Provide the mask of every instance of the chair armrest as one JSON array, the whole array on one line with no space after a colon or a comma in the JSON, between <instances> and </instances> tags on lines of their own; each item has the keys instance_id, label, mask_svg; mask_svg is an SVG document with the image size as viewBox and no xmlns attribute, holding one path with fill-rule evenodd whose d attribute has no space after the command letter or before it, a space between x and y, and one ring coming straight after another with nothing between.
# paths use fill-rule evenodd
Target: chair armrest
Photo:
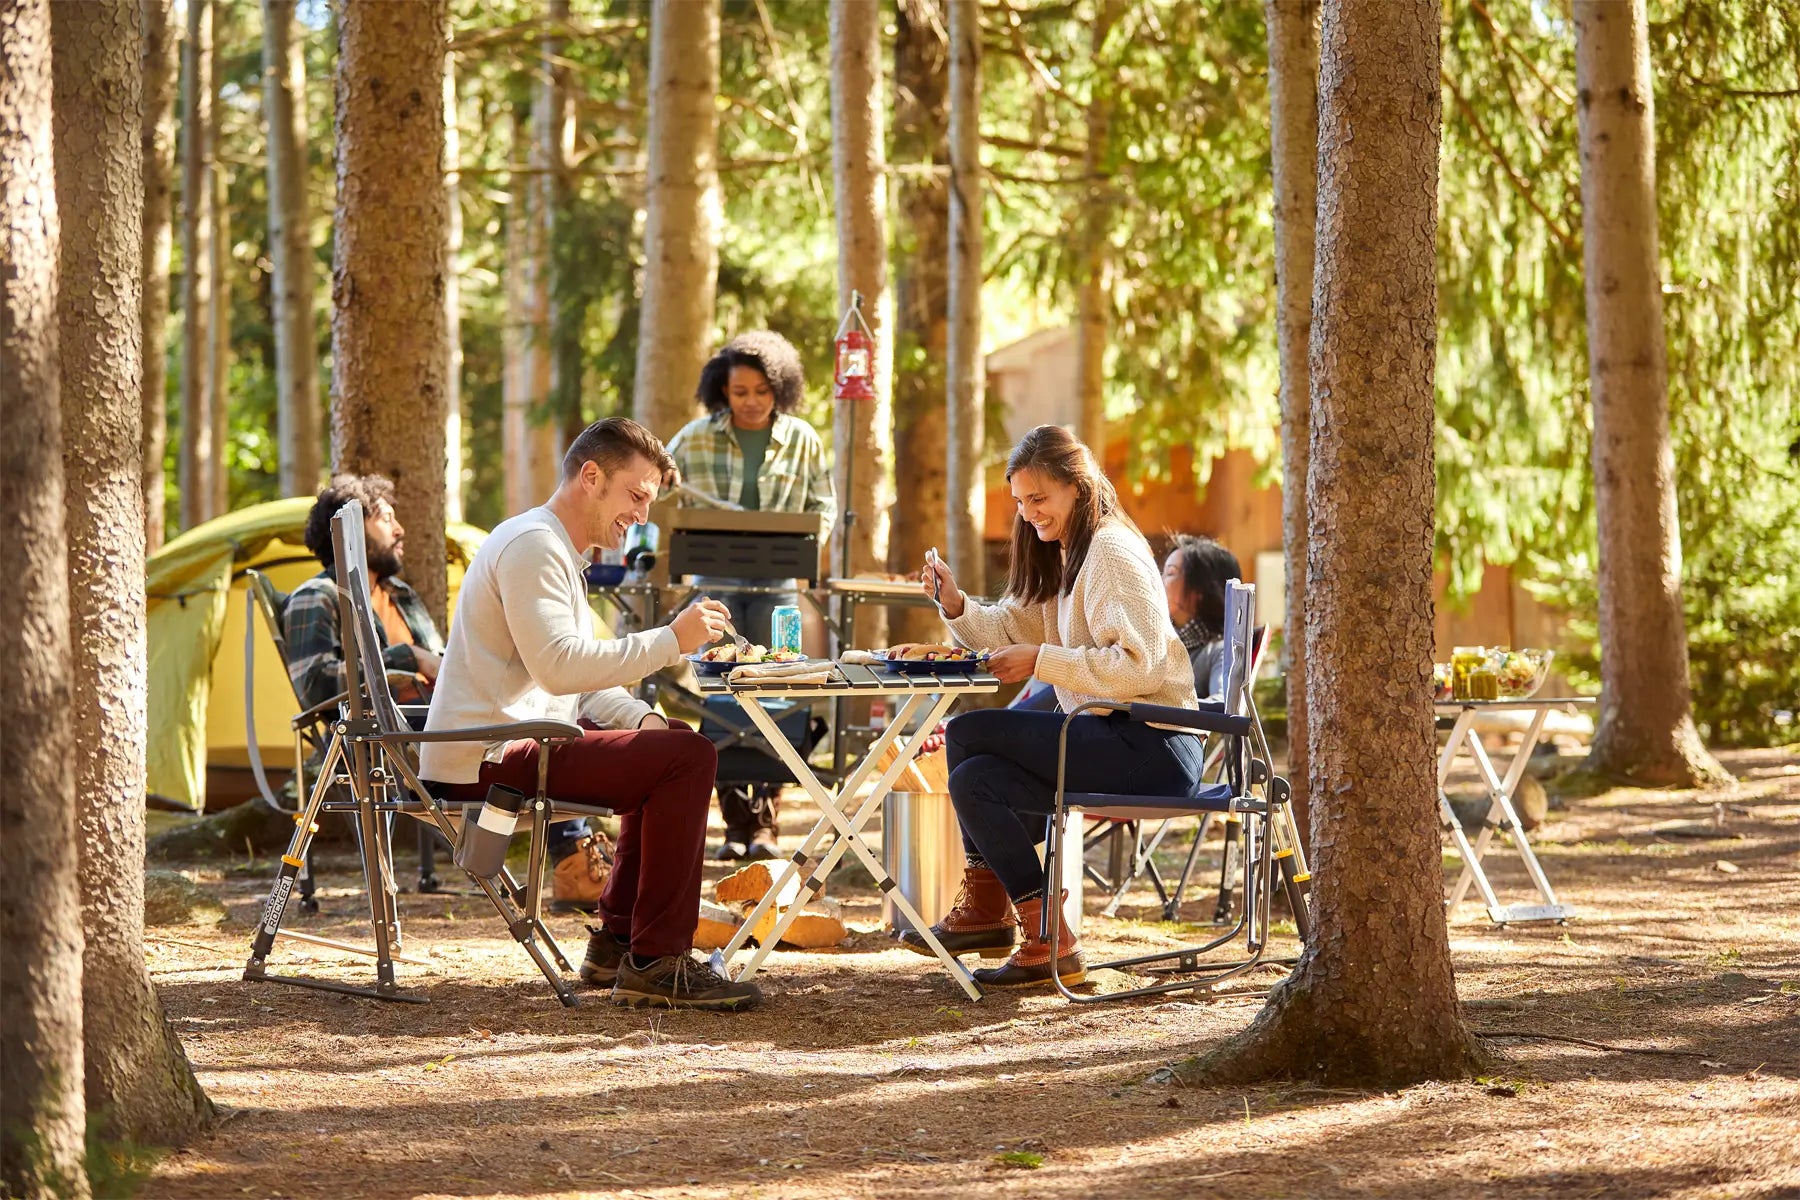
<instances>
[{"instance_id":1,"label":"chair armrest","mask_svg":"<svg viewBox=\"0 0 1800 1200\"><path fill-rule=\"evenodd\" d=\"M1248 717L1137 702L1129 705L1129 714L1132 721L1172 726L1199 731L1211 731L1246 738L1251 732L1251 723Z\"/></svg>"},{"instance_id":2,"label":"chair armrest","mask_svg":"<svg viewBox=\"0 0 1800 1200\"><path fill-rule=\"evenodd\" d=\"M292 718L290 723L293 730L300 730L335 713L336 708L347 698L347 692L341 692L301 712Z\"/></svg>"},{"instance_id":3,"label":"chair armrest","mask_svg":"<svg viewBox=\"0 0 1800 1200\"><path fill-rule=\"evenodd\" d=\"M584 732L578 725L556 720L543 719L529 721L454 729L425 731L403 731L382 735L383 741L413 742L424 743L517 740L562 741L579 739Z\"/></svg>"}]
</instances>

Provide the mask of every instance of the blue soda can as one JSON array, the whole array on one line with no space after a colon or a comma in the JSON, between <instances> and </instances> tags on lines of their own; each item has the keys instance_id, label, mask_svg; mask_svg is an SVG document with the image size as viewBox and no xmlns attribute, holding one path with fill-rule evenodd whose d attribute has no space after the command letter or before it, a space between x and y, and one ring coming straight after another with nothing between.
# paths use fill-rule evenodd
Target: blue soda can
<instances>
[{"instance_id":1,"label":"blue soda can","mask_svg":"<svg viewBox=\"0 0 1800 1200\"><path fill-rule=\"evenodd\" d=\"M789 651L799 654L801 647L801 614L798 606L784 605L773 608L772 613L770 647L772 651Z\"/></svg>"}]
</instances>

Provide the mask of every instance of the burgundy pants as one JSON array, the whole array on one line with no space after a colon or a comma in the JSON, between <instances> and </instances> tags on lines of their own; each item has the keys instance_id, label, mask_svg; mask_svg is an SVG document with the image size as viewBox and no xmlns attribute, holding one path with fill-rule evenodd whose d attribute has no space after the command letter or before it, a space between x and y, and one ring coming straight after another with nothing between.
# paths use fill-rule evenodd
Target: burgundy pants
<instances>
[{"instance_id":1,"label":"burgundy pants","mask_svg":"<svg viewBox=\"0 0 1800 1200\"><path fill-rule=\"evenodd\" d=\"M707 738L681 725L667 730L586 730L579 741L550 748L547 794L560 801L607 806L619 816L620 828L612 874L599 902L599 917L607 928L639 955L652 958L687 953L697 924L705 835L716 768L716 749ZM533 797L537 791L538 748L535 742L509 744L500 762L483 762L478 783L442 786L443 799L480 802L492 784L503 784Z\"/></svg>"}]
</instances>

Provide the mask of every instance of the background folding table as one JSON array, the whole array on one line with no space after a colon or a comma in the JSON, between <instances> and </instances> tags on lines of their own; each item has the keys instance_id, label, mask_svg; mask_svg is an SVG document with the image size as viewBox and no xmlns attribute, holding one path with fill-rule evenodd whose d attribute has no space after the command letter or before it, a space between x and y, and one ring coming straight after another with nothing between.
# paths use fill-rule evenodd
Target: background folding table
<instances>
[{"instance_id":1,"label":"background folding table","mask_svg":"<svg viewBox=\"0 0 1800 1200\"><path fill-rule=\"evenodd\" d=\"M946 951L861 833L895 783L960 696L996 692L1001 682L988 672L905 674L882 668L834 663L832 680L822 683L791 683L774 679L731 685L725 676L700 676L698 684L701 695L732 695L819 807L821 818L721 954L728 967L770 907L796 879L815 896L823 889L827 876L847 852L856 854L886 896L915 927L971 1000L982 996L967 968ZM901 699L899 711L852 768L829 788L802 755L782 736L760 700L767 698L797 699L889 696ZM802 909L794 903L781 916L738 973L739 980L752 977ZM876 765L891 745L896 750L883 770ZM873 776L867 795L857 804L858 793Z\"/></svg>"},{"instance_id":2,"label":"background folding table","mask_svg":"<svg viewBox=\"0 0 1800 1200\"><path fill-rule=\"evenodd\" d=\"M1514 700L1453 700L1436 703L1440 729L1448 723L1449 733L1438 758L1439 813L1452 838L1464 866L1447 899L1447 909L1453 912L1473 884L1480 894L1490 920L1500 925L1537 921L1566 921L1574 910L1560 902L1528 840L1512 800L1551 711L1572 712L1595 701L1585 696ZM1501 905L1481 863L1497 831L1505 833L1520 857L1536 894L1536 903ZM1464 747L1474 762L1489 800L1489 808L1473 844L1468 838L1445 793L1451 767ZM1500 777L1475 725L1478 714L1530 713L1530 721L1504 775Z\"/></svg>"}]
</instances>

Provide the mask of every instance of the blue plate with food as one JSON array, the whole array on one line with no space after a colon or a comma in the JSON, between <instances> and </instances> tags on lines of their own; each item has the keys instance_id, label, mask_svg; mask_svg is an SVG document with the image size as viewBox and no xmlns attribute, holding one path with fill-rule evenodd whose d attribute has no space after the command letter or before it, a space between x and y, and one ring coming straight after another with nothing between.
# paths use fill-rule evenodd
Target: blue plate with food
<instances>
[{"instance_id":1,"label":"blue plate with food","mask_svg":"<svg viewBox=\"0 0 1800 1200\"><path fill-rule=\"evenodd\" d=\"M986 666L986 656L973 650L942 644L925 643L896 645L887 649L883 669L902 674L972 674Z\"/></svg>"},{"instance_id":2,"label":"blue plate with food","mask_svg":"<svg viewBox=\"0 0 1800 1200\"><path fill-rule=\"evenodd\" d=\"M722 676L741 664L786 664L806 661L806 655L786 650L770 651L761 645L752 645L748 652L741 652L735 644L727 642L686 656L698 674L708 676Z\"/></svg>"}]
</instances>

